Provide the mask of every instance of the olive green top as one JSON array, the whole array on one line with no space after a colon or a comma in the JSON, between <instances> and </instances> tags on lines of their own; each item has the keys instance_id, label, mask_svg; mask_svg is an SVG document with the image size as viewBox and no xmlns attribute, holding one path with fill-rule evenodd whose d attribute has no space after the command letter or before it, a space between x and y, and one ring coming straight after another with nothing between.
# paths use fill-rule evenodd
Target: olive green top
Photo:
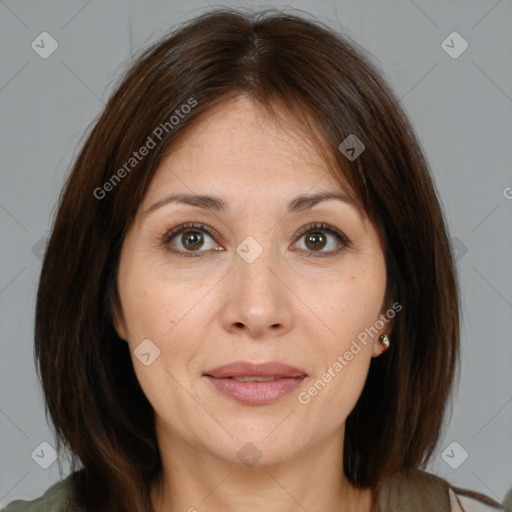
<instances>
[{"instance_id":1,"label":"olive green top","mask_svg":"<svg viewBox=\"0 0 512 512\"><path fill-rule=\"evenodd\" d=\"M71 474L68 477L54 484L47 489L43 495L33 500L29 501L19 499L11 502L3 509L0 512L67 512L66 508L71 500L72 492L72 487ZM69 511L74 510L79 511L79 508L70 507Z\"/></svg>"},{"instance_id":2,"label":"olive green top","mask_svg":"<svg viewBox=\"0 0 512 512\"><path fill-rule=\"evenodd\" d=\"M444 480L429 473L418 470L409 477L392 478L385 480L378 493L378 502L375 512L508 512L502 507L496 508L474 497L470 497L458 492L460 490L448 488ZM11 501L1 512L85 512L73 501L72 482L72 475L50 486L43 495L31 501L19 500Z\"/></svg>"}]
</instances>

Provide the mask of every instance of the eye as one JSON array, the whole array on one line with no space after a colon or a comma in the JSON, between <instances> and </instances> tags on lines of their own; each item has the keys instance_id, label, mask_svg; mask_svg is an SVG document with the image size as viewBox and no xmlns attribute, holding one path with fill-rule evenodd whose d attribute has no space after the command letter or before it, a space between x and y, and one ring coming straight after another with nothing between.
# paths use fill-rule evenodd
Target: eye
<instances>
[{"instance_id":1,"label":"eye","mask_svg":"<svg viewBox=\"0 0 512 512\"><path fill-rule=\"evenodd\" d=\"M170 251L178 255L188 257L196 257L201 255L193 253L206 252L212 249L219 250L223 250L214 243L205 249L201 250L205 242L205 235L213 241L213 237L222 238L210 228L202 224L188 223L176 227L166 232L162 239L162 244ZM176 237L177 249L173 242ZM177 236L181 234L181 238Z\"/></svg>"},{"instance_id":2,"label":"eye","mask_svg":"<svg viewBox=\"0 0 512 512\"><path fill-rule=\"evenodd\" d=\"M350 247L350 241L346 236L336 229L324 223L313 223L302 229L299 233L295 235L295 239L299 240L304 237L305 248L301 249L311 253L309 254L318 253L314 256L330 256L338 253L345 247ZM323 251L324 248L330 245L330 250ZM334 239L329 242L329 235L331 235Z\"/></svg>"},{"instance_id":3,"label":"eye","mask_svg":"<svg viewBox=\"0 0 512 512\"><path fill-rule=\"evenodd\" d=\"M189 257L199 257L201 253L208 252L212 250L225 250L214 243L214 238L223 239L213 230L204 224L190 223L186 223L167 231L162 238L162 245L171 252L180 256ZM294 236L294 240L298 241L305 236L305 247L300 249L316 256L329 256L337 254L345 247L350 246L350 241L346 236L336 229L324 223L314 223L306 226L297 234ZM204 246L205 242L209 238L211 241L209 246ZM330 250L322 251L330 245ZM334 240L328 240L331 236Z\"/></svg>"}]
</instances>

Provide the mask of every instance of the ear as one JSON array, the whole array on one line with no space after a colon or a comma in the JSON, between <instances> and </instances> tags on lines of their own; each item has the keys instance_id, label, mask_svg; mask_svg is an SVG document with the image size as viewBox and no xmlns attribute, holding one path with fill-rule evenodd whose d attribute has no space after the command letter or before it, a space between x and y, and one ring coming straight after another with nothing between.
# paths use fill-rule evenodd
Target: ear
<instances>
[{"instance_id":1,"label":"ear","mask_svg":"<svg viewBox=\"0 0 512 512\"><path fill-rule=\"evenodd\" d=\"M109 311L112 324L119 338L127 342L128 335L122 310L118 295L114 285L111 281L109 284L107 294L107 306Z\"/></svg>"},{"instance_id":2,"label":"ear","mask_svg":"<svg viewBox=\"0 0 512 512\"><path fill-rule=\"evenodd\" d=\"M124 318L116 312L112 316L112 324L119 338L125 341L127 341L128 336L127 335L127 331L125 325Z\"/></svg>"},{"instance_id":3,"label":"ear","mask_svg":"<svg viewBox=\"0 0 512 512\"><path fill-rule=\"evenodd\" d=\"M380 356L384 352L389 349L384 346L380 340L380 338L383 334L387 334L392 344L393 340L392 334L394 322L394 318L390 318L387 323L386 321L382 329L380 329L377 335L373 339L373 343L372 358Z\"/></svg>"}]
</instances>

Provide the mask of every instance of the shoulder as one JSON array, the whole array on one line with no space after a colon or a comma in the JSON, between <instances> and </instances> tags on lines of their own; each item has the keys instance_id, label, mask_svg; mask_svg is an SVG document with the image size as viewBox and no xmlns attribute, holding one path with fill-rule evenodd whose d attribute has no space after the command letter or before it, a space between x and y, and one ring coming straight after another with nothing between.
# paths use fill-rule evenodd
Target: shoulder
<instances>
[{"instance_id":1,"label":"shoulder","mask_svg":"<svg viewBox=\"0 0 512 512\"><path fill-rule=\"evenodd\" d=\"M420 510L424 512L505 512L503 505L482 494L453 486L442 478L432 473L417 469L407 469L389 475L379 483L376 495L376 512L390 512L398 509L404 512L416 512Z\"/></svg>"},{"instance_id":2,"label":"shoulder","mask_svg":"<svg viewBox=\"0 0 512 512\"><path fill-rule=\"evenodd\" d=\"M69 510L68 506L72 501L72 475L69 475L68 477L50 486L40 497L30 501L19 499L10 502L0 512L62 512Z\"/></svg>"}]
</instances>

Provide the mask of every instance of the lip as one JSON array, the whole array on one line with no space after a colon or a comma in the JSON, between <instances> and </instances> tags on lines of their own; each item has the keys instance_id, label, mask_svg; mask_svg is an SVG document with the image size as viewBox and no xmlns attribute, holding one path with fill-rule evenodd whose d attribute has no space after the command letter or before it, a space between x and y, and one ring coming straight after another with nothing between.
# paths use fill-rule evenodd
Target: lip
<instances>
[{"instance_id":1,"label":"lip","mask_svg":"<svg viewBox=\"0 0 512 512\"><path fill-rule=\"evenodd\" d=\"M217 378L240 377L246 376L253 377L273 377L286 378L301 377L308 376L305 372L299 369L276 361L272 361L258 364L244 361L236 361L205 372L203 375Z\"/></svg>"},{"instance_id":2,"label":"lip","mask_svg":"<svg viewBox=\"0 0 512 512\"><path fill-rule=\"evenodd\" d=\"M271 403L291 392L301 385L307 374L301 370L275 361L259 364L242 361L239 361L218 367L203 374L219 391L242 404L251 405L262 405ZM274 381L256 382L240 382L233 379L233 377L276 377Z\"/></svg>"}]
</instances>

